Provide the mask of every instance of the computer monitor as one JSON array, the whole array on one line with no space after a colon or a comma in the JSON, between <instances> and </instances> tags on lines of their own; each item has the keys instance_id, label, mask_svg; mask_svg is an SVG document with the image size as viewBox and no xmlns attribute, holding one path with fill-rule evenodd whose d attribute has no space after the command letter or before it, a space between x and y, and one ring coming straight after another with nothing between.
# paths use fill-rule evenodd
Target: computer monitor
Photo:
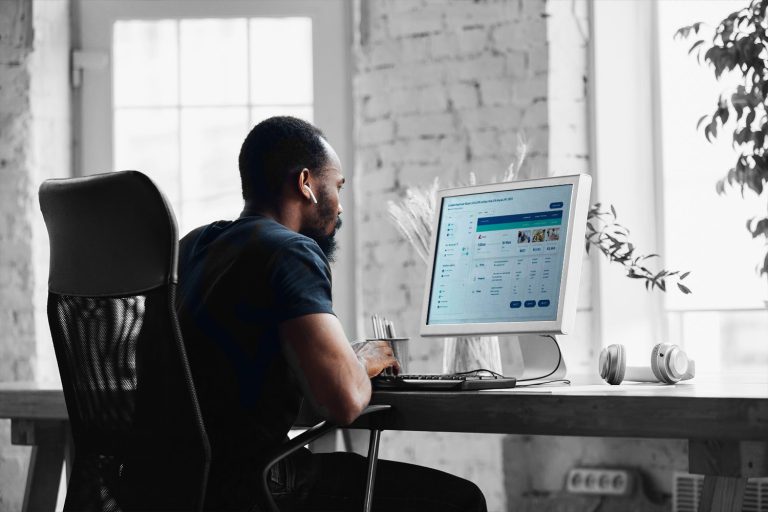
<instances>
[{"instance_id":1,"label":"computer monitor","mask_svg":"<svg viewBox=\"0 0 768 512\"><path fill-rule=\"evenodd\" d=\"M573 175L440 190L438 193L420 330L421 336L457 336L530 333L547 334L565 334L571 331L575 317L591 182L589 175Z\"/></svg>"}]
</instances>

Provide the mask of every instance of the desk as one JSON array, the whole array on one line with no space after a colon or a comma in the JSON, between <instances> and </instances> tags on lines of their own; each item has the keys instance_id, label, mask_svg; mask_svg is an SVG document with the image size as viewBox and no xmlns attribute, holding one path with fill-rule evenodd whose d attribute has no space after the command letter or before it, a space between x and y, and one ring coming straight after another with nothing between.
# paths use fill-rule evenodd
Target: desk
<instances>
[{"instance_id":1,"label":"desk","mask_svg":"<svg viewBox=\"0 0 768 512\"><path fill-rule=\"evenodd\" d=\"M392 411L376 422L386 430L403 430L545 435L658 438L680 438L689 440L689 470L706 475L700 511L739 511L747 477L768 476L768 375L715 375L697 377L694 381L671 386L642 384L624 384L618 387L592 384L594 380L574 378L574 387L551 387L544 392L524 389L454 393L436 392L375 392L371 403L393 405ZM0 386L0 418L12 419L12 443L34 445L33 456L25 497L25 510L53 510L56 495L54 491L65 455L67 419L62 391L37 389L18 384ZM308 418L299 421L306 426Z\"/></svg>"}]
</instances>

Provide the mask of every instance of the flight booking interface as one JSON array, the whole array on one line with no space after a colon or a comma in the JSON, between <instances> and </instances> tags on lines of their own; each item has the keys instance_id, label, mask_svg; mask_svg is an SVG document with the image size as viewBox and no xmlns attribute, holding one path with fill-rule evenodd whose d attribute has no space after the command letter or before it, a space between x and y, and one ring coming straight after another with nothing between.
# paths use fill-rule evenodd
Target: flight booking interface
<instances>
[{"instance_id":1,"label":"flight booking interface","mask_svg":"<svg viewBox=\"0 0 768 512\"><path fill-rule=\"evenodd\" d=\"M427 324L483 323L556 320L566 241L572 185L558 185L443 198L432 278L431 292Z\"/></svg>"}]
</instances>

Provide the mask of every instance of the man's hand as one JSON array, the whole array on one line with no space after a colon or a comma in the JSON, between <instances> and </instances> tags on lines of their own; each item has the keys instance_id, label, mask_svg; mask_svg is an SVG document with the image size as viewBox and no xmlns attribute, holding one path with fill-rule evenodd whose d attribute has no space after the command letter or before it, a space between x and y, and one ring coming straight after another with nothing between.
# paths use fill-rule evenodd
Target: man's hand
<instances>
[{"instance_id":1,"label":"man's hand","mask_svg":"<svg viewBox=\"0 0 768 512\"><path fill-rule=\"evenodd\" d=\"M372 378L378 375L385 369L392 366L396 375L400 372L400 367L399 362L395 359L393 351L389 343L380 339L375 341L362 342L351 345L358 359L365 368L369 378Z\"/></svg>"}]
</instances>

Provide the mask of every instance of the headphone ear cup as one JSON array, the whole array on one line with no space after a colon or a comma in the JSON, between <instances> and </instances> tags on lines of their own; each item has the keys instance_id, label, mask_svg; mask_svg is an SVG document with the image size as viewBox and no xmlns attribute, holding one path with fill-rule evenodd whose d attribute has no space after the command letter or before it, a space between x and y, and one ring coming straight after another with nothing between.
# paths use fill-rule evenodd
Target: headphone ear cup
<instances>
[{"instance_id":1,"label":"headphone ear cup","mask_svg":"<svg viewBox=\"0 0 768 512\"><path fill-rule=\"evenodd\" d=\"M599 361L599 369L601 377L608 383L612 385L619 385L624 379L626 368L626 350L624 346L620 344L613 344L603 349L600 354Z\"/></svg>"},{"instance_id":2,"label":"headphone ear cup","mask_svg":"<svg viewBox=\"0 0 768 512\"><path fill-rule=\"evenodd\" d=\"M660 343L654 346L651 355L651 369L654 375L658 380L667 384L674 384L680 381L688 370L689 362L686 354L677 346L673 344Z\"/></svg>"}]
</instances>

